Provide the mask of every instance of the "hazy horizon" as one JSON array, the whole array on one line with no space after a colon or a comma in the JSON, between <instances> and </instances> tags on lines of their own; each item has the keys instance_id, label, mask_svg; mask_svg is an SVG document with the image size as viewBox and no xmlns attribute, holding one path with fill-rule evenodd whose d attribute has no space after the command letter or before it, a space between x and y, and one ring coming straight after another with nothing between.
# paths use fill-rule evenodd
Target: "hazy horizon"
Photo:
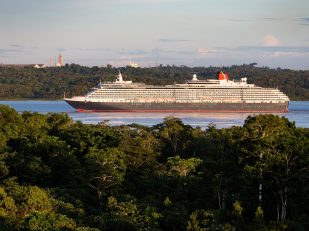
<instances>
[{"instance_id":1,"label":"hazy horizon","mask_svg":"<svg viewBox=\"0 0 309 231\"><path fill-rule=\"evenodd\" d=\"M160 64L194 67L201 66L227 66L254 63L272 68L309 69L309 1L303 0L254 0L250 1L240 0L223 0L219 1L209 0L116 0L112 1L102 0L62 0L46 1L30 0L26 1L10 0L0 0L0 63L36 63L49 64L50 57L54 58L58 53L62 53L65 63L74 63L87 66L103 66L110 64L117 67L128 65L130 61L138 63L142 67L154 66Z\"/></svg>"}]
</instances>

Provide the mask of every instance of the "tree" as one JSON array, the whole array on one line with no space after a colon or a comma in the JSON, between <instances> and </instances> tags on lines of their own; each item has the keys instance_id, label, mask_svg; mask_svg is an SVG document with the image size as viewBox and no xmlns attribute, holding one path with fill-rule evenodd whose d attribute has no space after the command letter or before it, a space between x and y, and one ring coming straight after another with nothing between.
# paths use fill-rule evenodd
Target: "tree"
<instances>
[{"instance_id":1,"label":"tree","mask_svg":"<svg viewBox=\"0 0 309 231\"><path fill-rule=\"evenodd\" d=\"M122 202L118 202L115 197L108 197L108 210L109 214L107 222L107 230L143 230L147 231L154 230L158 230L158 220L161 216L161 214L157 212L157 209L151 206L147 206L144 208L138 204L134 198L132 198L128 201Z\"/></svg>"},{"instance_id":2,"label":"tree","mask_svg":"<svg viewBox=\"0 0 309 231\"><path fill-rule=\"evenodd\" d=\"M192 212L187 222L187 226L186 230L189 231L234 231L235 227L227 223L223 223L218 220L218 213L215 211L207 211L200 209Z\"/></svg>"},{"instance_id":3,"label":"tree","mask_svg":"<svg viewBox=\"0 0 309 231\"><path fill-rule=\"evenodd\" d=\"M57 231L66 230L75 230L76 226L76 224L73 219L68 218L64 215L52 213L47 213L43 212L45 213L34 213L25 219L23 226L24 229L35 231L46 231L53 230Z\"/></svg>"},{"instance_id":4,"label":"tree","mask_svg":"<svg viewBox=\"0 0 309 231\"><path fill-rule=\"evenodd\" d=\"M181 176L186 177L189 173L194 172L195 172L197 167L203 162L201 159L192 157L193 158L186 159L182 159L178 156L174 156L176 157L169 157L167 160L167 167L170 173L175 174L175 173Z\"/></svg>"},{"instance_id":5,"label":"tree","mask_svg":"<svg viewBox=\"0 0 309 231\"><path fill-rule=\"evenodd\" d=\"M6 217L13 216L15 215L17 211L17 207L16 207L14 199L8 195L3 187L0 187L0 217Z\"/></svg>"},{"instance_id":6,"label":"tree","mask_svg":"<svg viewBox=\"0 0 309 231\"><path fill-rule=\"evenodd\" d=\"M184 152L188 146L188 142L190 142L191 133L192 127L188 125L184 125L182 121L178 118L172 117L166 117L163 122L159 124L154 126L153 129L157 133L158 137L162 140L163 151L166 156L174 155L179 154L184 154Z\"/></svg>"},{"instance_id":7,"label":"tree","mask_svg":"<svg viewBox=\"0 0 309 231\"><path fill-rule=\"evenodd\" d=\"M19 136L19 134L23 132L23 126L21 126L23 122L21 115L13 109L9 107L4 105L0 105L0 132L1 132L5 135L6 139L14 138Z\"/></svg>"},{"instance_id":8,"label":"tree","mask_svg":"<svg viewBox=\"0 0 309 231\"><path fill-rule=\"evenodd\" d=\"M240 133L240 128L236 127L219 129L211 125L206 131L206 139L205 146L207 146L206 154L204 158L205 166L205 170L209 175L212 181L216 187L214 187L214 191L216 192L219 210L225 210L227 197L236 193L233 189L233 186L235 189L235 182L239 182L240 168L238 164L237 139Z\"/></svg>"},{"instance_id":9,"label":"tree","mask_svg":"<svg viewBox=\"0 0 309 231\"><path fill-rule=\"evenodd\" d=\"M245 164L245 170L258 178L260 182L259 191L259 199L261 202L262 189L261 185L267 186L274 194L276 201L277 221L284 221L286 218L288 203L289 188L295 178L300 176L308 170L308 156L307 158L308 141L300 130L296 128L294 123L288 121L286 118L273 115L259 115L254 117L248 117L245 122L244 127L244 139L242 144L244 156L242 160Z\"/></svg>"},{"instance_id":10,"label":"tree","mask_svg":"<svg viewBox=\"0 0 309 231\"><path fill-rule=\"evenodd\" d=\"M143 127L137 127L131 125L130 127L124 126L120 128L121 130L122 138L119 147L126 155L127 158L126 161L127 164L132 166L137 167L144 165L147 163L155 161L159 154L158 149L159 143L150 130Z\"/></svg>"},{"instance_id":11,"label":"tree","mask_svg":"<svg viewBox=\"0 0 309 231\"><path fill-rule=\"evenodd\" d=\"M101 202L102 197L106 191L106 190L115 185L119 184L123 180L126 169L126 166L124 160L124 155L121 151L116 148L111 148L103 150L99 150L92 148L86 156L86 162L89 175L88 185L96 191L99 201Z\"/></svg>"}]
</instances>

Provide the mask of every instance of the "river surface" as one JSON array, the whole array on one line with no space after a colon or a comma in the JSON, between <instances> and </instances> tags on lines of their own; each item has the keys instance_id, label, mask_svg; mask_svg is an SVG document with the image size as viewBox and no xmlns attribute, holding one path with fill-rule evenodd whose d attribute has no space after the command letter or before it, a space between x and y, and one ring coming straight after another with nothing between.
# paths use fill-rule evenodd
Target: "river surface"
<instances>
[{"instance_id":1,"label":"river surface","mask_svg":"<svg viewBox=\"0 0 309 231\"><path fill-rule=\"evenodd\" d=\"M108 112L97 113L91 112L84 113L80 112L76 112L73 108L63 101L49 101L27 100L21 100L19 101L0 101L0 104L8 105L19 112L28 111L43 113L44 114L50 112L66 112L75 121L80 121L89 124L96 124L104 121L111 125L117 125L137 123L142 125L151 126L162 122L165 117L170 116L178 117L186 124L196 127L206 128L211 122L219 128L235 126L242 126L246 118L250 115L256 115L259 113L140 113ZM295 122L297 127L309 128L309 101L291 101L289 107L289 113L273 113L287 118L291 121Z\"/></svg>"}]
</instances>

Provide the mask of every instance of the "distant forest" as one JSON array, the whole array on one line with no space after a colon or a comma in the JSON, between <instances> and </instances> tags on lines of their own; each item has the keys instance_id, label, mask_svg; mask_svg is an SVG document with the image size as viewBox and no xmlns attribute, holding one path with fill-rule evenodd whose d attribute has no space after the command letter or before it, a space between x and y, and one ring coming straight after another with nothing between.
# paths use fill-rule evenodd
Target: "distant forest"
<instances>
[{"instance_id":1,"label":"distant forest","mask_svg":"<svg viewBox=\"0 0 309 231\"><path fill-rule=\"evenodd\" d=\"M37 99L61 99L65 91L67 96L82 95L86 93L88 89L96 85L101 81L111 81L115 79L120 69L125 80L132 80L135 82L143 82L149 84L165 85L166 84L180 83L192 78L192 74L196 73L199 79L216 78L216 73L220 70L227 72L231 79L237 80L243 77L247 77L249 83L255 83L257 86L278 88L288 95L291 100L309 100L309 70L307 70L271 69L267 67L256 67L256 62L248 65L235 65L228 67L197 67L175 66L165 66L161 65L157 67L141 68L124 67L118 68L107 65L107 67L87 67L74 64L68 64L60 68L51 68L37 69L30 67L0 67L0 99L16 99L20 98Z\"/></svg>"}]
</instances>

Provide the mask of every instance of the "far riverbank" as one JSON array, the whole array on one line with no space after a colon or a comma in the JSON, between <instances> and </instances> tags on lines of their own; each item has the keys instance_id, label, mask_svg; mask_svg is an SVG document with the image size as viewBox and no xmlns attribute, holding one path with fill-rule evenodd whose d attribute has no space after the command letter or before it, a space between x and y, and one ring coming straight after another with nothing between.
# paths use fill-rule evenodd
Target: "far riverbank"
<instances>
[{"instance_id":1,"label":"far riverbank","mask_svg":"<svg viewBox=\"0 0 309 231\"><path fill-rule=\"evenodd\" d=\"M250 115L255 115L259 113L128 113L130 112L124 113L110 113L106 112L102 113L85 113L77 112L70 106L62 100L9 100L3 101L3 99L0 103L10 106L19 112L28 111L36 112L45 114L46 113L59 113L63 112L68 113L71 118L75 121L80 121L89 124L96 124L104 121L111 125L120 125L136 123L147 126L152 126L162 122L164 117L173 116L182 119L184 123L196 127L206 128L211 123L215 124L219 128L235 126L242 126L246 118ZM276 113L280 116L283 116L296 123L296 126L300 127L309 128L309 101L291 101L289 107L289 113Z\"/></svg>"}]
</instances>

